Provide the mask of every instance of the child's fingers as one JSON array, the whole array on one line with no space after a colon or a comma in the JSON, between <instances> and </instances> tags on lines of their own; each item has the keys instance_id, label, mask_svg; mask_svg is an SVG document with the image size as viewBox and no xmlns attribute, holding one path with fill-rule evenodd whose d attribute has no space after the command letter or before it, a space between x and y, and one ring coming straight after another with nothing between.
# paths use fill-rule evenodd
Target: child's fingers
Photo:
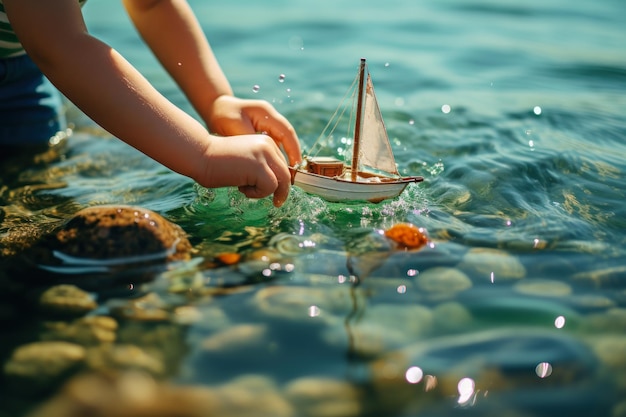
<instances>
[{"instance_id":1,"label":"child's fingers","mask_svg":"<svg viewBox=\"0 0 626 417\"><path fill-rule=\"evenodd\" d=\"M273 203L276 207L280 207L286 200L290 190L291 180L291 176L282 154L269 137L264 136L270 145L265 147L265 158L261 158L255 172L248 177L251 183L238 186L239 190L249 198L263 198L273 193Z\"/></svg>"},{"instance_id":2,"label":"child's fingers","mask_svg":"<svg viewBox=\"0 0 626 417\"><path fill-rule=\"evenodd\" d=\"M282 146L286 153L290 164L292 166L301 161L301 150L298 138L295 130L285 117L279 113L272 107L266 109L269 113L266 117L262 118L260 124L265 126L264 131L277 142L277 144Z\"/></svg>"}]
</instances>

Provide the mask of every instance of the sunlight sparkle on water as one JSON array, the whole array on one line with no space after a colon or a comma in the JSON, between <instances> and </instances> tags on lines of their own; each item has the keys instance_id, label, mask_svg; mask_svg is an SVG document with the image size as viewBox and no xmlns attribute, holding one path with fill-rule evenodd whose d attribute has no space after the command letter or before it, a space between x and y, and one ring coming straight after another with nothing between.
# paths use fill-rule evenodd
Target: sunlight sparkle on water
<instances>
[{"instance_id":1,"label":"sunlight sparkle on water","mask_svg":"<svg viewBox=\"0 0 626 417\"><path fill-rule=\"evenodd\" d=\"M413 367L408 368L405 374L406 381L412 384L416 384L420 382L421 381L423 377L423 373L422 369L416 366L411 366Z\"/></svg>"},{"instance_id":2,"label":"sunlight sparkle on water","mask_svg":"<svg viewBox=\"0 0 626 417\"><path fill-rule=\"evenodd\" d=\"M555 320L555 327L559 329L563 328L565 325L566 320L564 316L558 316Z\"/></svg>"},{"instance_id":3,"label":"sunlight sparkle on water","mask_svg":"<svg viewBox=\"0 0 626 417\"><path fill-rule=\"evenodd\" d=\"M472 398L475 391L475 383L473 379L467 377L460 380L457 387L459 393L458 404L465 404L469 402Z\"/></svg>"},{"instance_id":4,"label":"sunlight sparkle on water","mask_svg":"<svg viewBox=\"0 0 626 417\"><path fill-rule=\"evenodd\" d=\"M450 113L451 109L450 105L446 104L445 104L441 106L441 111L445 114L446 114Z\"/></svg>"},{"instance_id":5,"label":"sunlight sparkle on water","mask_svg":"<svg viewBox=\"0 0 626 417\"><path fill-rule=\"evenodd\" d=\"M541 378L545 378L551 375L552 371L552 367L550 363L546 362L542 362L537 365L535 369L536 374Z\"/></svg>"},{"instance_id":6,"label":"sunlight sparkle on water","mask_svg":"<svg viewBox=\"0 0 626 417\"><path fill-rule=\"evenodd\" d=\"M539 115L542 113L542 110L540 106L535 106L533 109L534 114Z\"/></svg>"},{"instance_id":7,"label":"sunlight sparkle on water","mask_svg":"<svg viewBox=\"0 0 626 417\"><path fill-rule=\"evenodd\" d=\"M301 248L314 248L316 247L316 243L313 241L308 239L301 242L297 245Z\"/></svg>"},{"instance_id":8,"label":"sunlight sparkle on water","mask_svg":"<svg viewBox=\"0 0 626 417\"><path fill-rule=\"evenodd\" d=\"M313 305L309 307L308 312L309 317L315 317L319 316L321 311L320 311L319 307Z\"/></svg>"}]
</instances>

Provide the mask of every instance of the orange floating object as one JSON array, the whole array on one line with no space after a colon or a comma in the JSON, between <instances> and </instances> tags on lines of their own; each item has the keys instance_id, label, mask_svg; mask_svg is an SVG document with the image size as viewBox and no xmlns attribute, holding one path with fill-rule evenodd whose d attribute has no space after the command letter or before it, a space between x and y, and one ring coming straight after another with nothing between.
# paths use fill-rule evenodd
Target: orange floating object
<instances>
[{"instance_id":1,"label":"orange floating object","mask_svg":"<svg viewBox=\"0 0 626 417\"><path fill-rule=\"evenodd\" d=\"M428 240L424 229L409 223L399 223L394 225L385 231L385 236L391 239L403 247L409 249L416 249L426 244Z\"/></svg>"},{"instance_id":2,"label":"orange floating object","mask_svg":"<svg viewBox=\"0 0 626 417\"><path fill-rule=\"evenodd\" d=\"M232 253L226 252L228 253L222 253L216 256L216 259L223 264L228 265L232 265L237 263L241 259L241 255L237 253Z\"/></svg>"}]
</instances>

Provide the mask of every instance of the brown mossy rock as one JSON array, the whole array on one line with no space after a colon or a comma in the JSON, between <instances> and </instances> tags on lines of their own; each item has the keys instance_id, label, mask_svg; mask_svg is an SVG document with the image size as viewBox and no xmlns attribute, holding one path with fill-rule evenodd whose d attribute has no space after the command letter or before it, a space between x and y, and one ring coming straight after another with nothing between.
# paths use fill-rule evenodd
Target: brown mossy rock
<instances>
[{"instance_id":1,"label":"brown mossy rock","mask_svg":"<svg viewBox=\"0 0 626 417\"><path fill-rule=\"evenodd\" d=\"M133 295L136 284L151 281L170 261L183 261L191 258L193 249L187 235L181 227L149 209L125 205L105 205L78 210L71 218L57 222L54 226L44 225L41 233L12 256L0 256L0 299L18 297L22 305L40 304L43 310L79 316L94 308L93 301L83 297L87 304L82 306L74 303L81 299L72 299L71 303L61 296L65 294L74 296L77 292L58 287L54 297L41 299L42 294L50 285L71 284L84 291L97 291L100 296L107 297L117 294ZM5 243L4 238L0 243L0 249ZM0 319L5 314L0 310ZM15 279L10 277L22 277L25 279Z\"/></svg>"},{"instance_id":2,"label":"brown mossy rock","mask_svg":"<svg viewBox=\"0 0 626 417\"><path fill-rule=\"evenodd\" d=\"M169 221L153 211L140 207L121 205L117 206L96 206L80 210L69 219L44 235L29 248L24 249L22 257L30 261L31 266L37 265L38 270L50 270L54 272L57 266L64 267L105 269L110 272L133 266L163 263L190 259L192 248L186 234L181 227Z\"/></svg>"},{"instance_id":3,"label":"brown mossy rock","mask_svg":"<svg viewBox=\"0 0 626 417\"><path fill-rule=\"evenodd\" d=\"M78 211L70 218L58 223L54 226L40 227L28 234L29 239L17 239L9 238L0 240L0 250L8 248L0 254L0 279L3 275L2 271L10 271L7 276L21 274L28 270L28 276L34 279L40 275L44 277L51 273L59 273L68 278L72 275L77 277L82 273L94 274L99 271L109 273L127 269L191 259L192 247L185 232L181 227L150 210L139 207L123 205L92 206Z\"/></svg>"},{"instance_id":4,"label":"brown mossy rock","mask_svg":"<svg viewBox=\"0 0 626 417\"><path fill-rule=\"evenodd\" d=\"M163 259L169 261L186 259L190 257L191 245L184 231L177 225L167 220L160 215L144 208L129 206L95 206L78 211L62 228L55 233L51 242L54 249L73 257L93 259L106 259L163 254Z\"/></svg>"}]
</instances>

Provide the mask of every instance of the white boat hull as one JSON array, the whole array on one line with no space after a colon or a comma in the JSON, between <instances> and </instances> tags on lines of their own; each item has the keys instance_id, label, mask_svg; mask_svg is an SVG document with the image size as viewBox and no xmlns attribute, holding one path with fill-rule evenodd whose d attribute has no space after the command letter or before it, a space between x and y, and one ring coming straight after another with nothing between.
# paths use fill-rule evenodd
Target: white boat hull
<instances>
[{"instance_id":1,"label":"white boat hull","mask_svg":"<svg viewBox=\"0 0 626 417\"><path fill-rule=\"evenodd\" d=\"M394 198L398 196L402 193L409 183L422 181L423 177L411 177L385 180L380 182L370 181L360 181L354 182L334 177L328 177L300 170L296 170L294 178L294 184L309 194L317 195L328 201L335 202L362 201L367 201L375 203L388 199Z\"/></svg>"}]
</instances>

